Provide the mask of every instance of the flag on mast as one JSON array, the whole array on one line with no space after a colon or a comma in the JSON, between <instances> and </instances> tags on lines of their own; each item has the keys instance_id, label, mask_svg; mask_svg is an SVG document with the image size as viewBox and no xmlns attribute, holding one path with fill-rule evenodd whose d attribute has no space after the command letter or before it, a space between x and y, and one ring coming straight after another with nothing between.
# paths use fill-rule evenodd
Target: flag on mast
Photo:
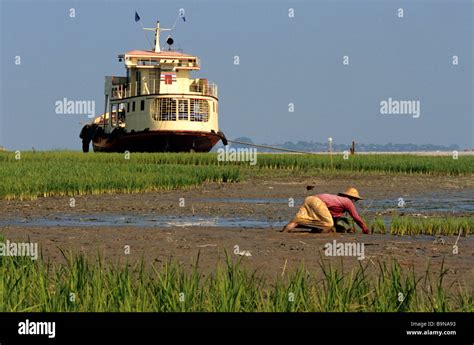
<instances>
[{"instance_id":1,"label":"flag on mast","mask_svg":"<svg viewBox=\"0 0 474 345\"><path fill-rule=\"evenodd\" d=\"M178 13L178 17L181 17L185 23L186 20L185 16L185 12L184 8L181 8ZM176 25L176 21L179 19L177 17L177 19L175 22Z\"/></svg>"}]
</instances>

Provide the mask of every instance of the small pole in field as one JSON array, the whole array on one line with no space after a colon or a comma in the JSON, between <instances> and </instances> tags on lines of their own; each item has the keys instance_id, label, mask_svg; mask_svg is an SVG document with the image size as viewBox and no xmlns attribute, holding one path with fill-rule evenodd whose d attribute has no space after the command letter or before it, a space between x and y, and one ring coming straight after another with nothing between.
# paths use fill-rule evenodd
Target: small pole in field
<instances>
[{"instance_id":1,"label":"small pole in field","mask_svg":"<svg viewBox=\"0 0 474 345\"><path fill-rule=\"evenodd\" d=\"M334 138L330 137L328 139L328 149L330 157L331 170L333 167L332 150L332 145L333 139Z\"/></svg>"}]
</instances>

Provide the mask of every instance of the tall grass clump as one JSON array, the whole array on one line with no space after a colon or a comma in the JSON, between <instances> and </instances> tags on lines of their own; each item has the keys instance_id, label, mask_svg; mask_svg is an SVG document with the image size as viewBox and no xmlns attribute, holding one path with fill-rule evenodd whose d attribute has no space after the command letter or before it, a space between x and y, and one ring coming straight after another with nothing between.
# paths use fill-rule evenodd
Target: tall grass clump
<instances>
[{"instance_id":1,"label":"tall grass clump","mask_svg":"<svg viewBox=\"0 0 474 345\"><path fill-rule=\"evenodd\" d=\"M388 232L393 235L409 235L413 236L418 235L443 236L466 236L474 233L474 217L458 216L460 217L446 216L419 217L407 216L395 216L386 219L383 217L378 216L374 218L362 217L364 221L373 234L385 234Z\"/></svg>"},{"instance_id":2,"label":"tall grass clump","mask_svg":"<svg viewBox=\"0 0 474 345\"><path fill-rule=\"evenodd\" d=\"M453 311L474 312L474 299L472 290L461 285L456 289L442 281L446 271L442 266L439 275L428 272L418 277L413 269L407 270L394 260L391 264L379 263L378 271L369 273L367 267L361 264L347 273L322 261L320 272L308 272L303 266L285 278L280 277L274 280L265 279L243 268L240 261L233 261L229 258L212 273L205 277L201 274L197 261L194 268L186 270L182 265L169 261L161 267L146 265L142 262L134 264L105 264L100 258L91 261L80 255L66 255L66 263L49 264L41 260L34 261L25 257L0 257L0 312L82 312L143 311L166 312L201 311L212 312L251 312L272 311L277 312L322 311L402 311L406 312Z\"/></svg>"},{"instance_id":3,"label":"tall grass clump","mask_svg":"<svg viewBox=\"0 0 474 345\"><path fill-rule=\"evenodd\" d=\"M276 169L309 170L317 169L339 171L366 172L398 173L415 174L440 175L468 175L474 173L474 157L470 156L463 156L462 159L454 160L448 156L424 156L404 154L399 155L377 154L373 154L353 155L345 160L342 154L327 155L329 154L313 155L277 154L262 154L258 156L257 168Z\"/></svg>"},{"instance_id":4,"label":"tall grass clump","mask_svg":"<svg viewBox=\"0 0 474 345\"><path fill-rule=\"evenodd\" d=\"M397 216L392 218L391 223L390 233L396 235L430 235L434 236L441 235L455 235L466 236L474 233L474 217L429 217L425 218L421 217Z\"/></svg>"},{"instance_id":5,"label":"tall grass clump","mask_svg":"<svg viewBox=\"0 0 474 345\"><path fill-rule=\"evenodd\" d=\"M362 217L365 223L372 233L384 234L387 233L387 226L383 217L368 218L363 216L364 217Z\"/></svg>"},{"instance_id":6,"label":"tall grass clump","mask_svg":"<svg viewBox=\"0 0 474 345\"><path fill-rule=\"evenodd\" d=\"M39 197L112 193L134 193L182 188L199 185L205 182L237 182L240 178L240 173L237 167L229 166L193 166L173 164L158 164L137 159L132 155L129 161L120 154L101 155L103 161L94 155L81 155L74 153L23 153L20 160L6 159L4 152L0 156L0 198L11 199L33 199Z\"/></svg>"},{"instance_id":7,"label":"tall grass clump","mask_svg":"<svg viewBox=\"0 0 474 345\"><path fill-rule=\"evenodd\" d=\"M312 174L323 172L334 173L339 172L416 174L439 175L462 175L471 176L474 172L474 156L461 156L457 161L450 157L407 155L354 155L345 160L341 154L258 154L256 166L251 165L246 161L221 161L216 153L131 153L128 160L123 153L94 153L84 154L80 152L54 151L52 152L22 152L19 158L15 152L0 152L0 198L14 199L12 198L29 199L42 196L92 194L121 192L128 193L151 191L161 189L171 189L197 185L205 181L218 182L236 182L244 176L266 176L273 173L291 174L297 172Z\"/></svg>"}]
</instances>

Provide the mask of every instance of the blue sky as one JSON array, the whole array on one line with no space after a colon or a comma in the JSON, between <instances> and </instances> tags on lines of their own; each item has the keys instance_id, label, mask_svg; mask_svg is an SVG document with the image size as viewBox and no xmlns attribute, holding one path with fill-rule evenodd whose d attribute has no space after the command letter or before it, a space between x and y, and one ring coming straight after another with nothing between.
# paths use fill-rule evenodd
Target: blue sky
<instances>
[{"instance_id":1,"label":"blue sky","mask_svg":"<svg viewBox=\"0 0 474 345\"><path fill-rule=\"evenodd\" d=\"M258 143L279 143L287 141L326 141L329 136L337 143L363 142L374 143L456 144L463 148L473 148L473 89L472 28L473 4L469 1L189 1L23 1L1 0L1 76L0 145L12 149L81 149L78 135L83 123L88 121L87 115L59 115L55 113L55 102L63 99L96 101L96 113L102 112L104 75L124 75L123 65L117 59L118 54L135 49L147 49L149 45L139 24L133 20L137 10L145 27L151 27L158 18L166 28L172 25L180 8L185 8L187 22L179 22L173 35L176 47L201 58L202 68L196 75L216 82L219 87L219 125L228 138L248 136ZM420 101L420 118L398 114L380 115L380 102L388 99ZM452 65L453 54L459 57L459 65ZM398 18L398 8L403 8L404 18ZM344 55L349 56L349 65L342 64ZM21 56L21 65L15 65L15 56ZM288 112L288 103L294 103L294 112ZM240 59L240 65L233 65L236 54ZM75 18L70 17L70 8L75 8ZM288 16L290 7L294 9L294 18Z\"/></svg>"}]
</instances>

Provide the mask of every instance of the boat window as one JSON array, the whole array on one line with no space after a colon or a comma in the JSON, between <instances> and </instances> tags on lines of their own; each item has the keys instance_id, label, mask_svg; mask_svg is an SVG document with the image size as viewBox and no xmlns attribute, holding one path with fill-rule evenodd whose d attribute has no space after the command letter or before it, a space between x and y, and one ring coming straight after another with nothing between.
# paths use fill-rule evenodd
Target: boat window
<instances>
[{"instance_id":1,"label":"boat window","mask_svg":"<svg viewBox=\"0 0 474 345\"><path fill-rule=\"evenodd\" d=\"M160 120L163 121L175 121L176 119L176 113L177 107L176 103L177 103L175 99L167 98L164 98L160 99Z\"/></svg>"},{"instance_id":2,"label":"boat window","mask_svg":"<svg viewBox=\"0 0 474 345\"><path fill-rule=\"evenodd\" d=\"M130 112L130 102L127 102L127 112Z\"/></svg>"},{"instance_id":3,"label":"boat window","mask_svg":"<svg viewBox=\"0 0 474 345\"><path fill-rule=\"evenodd\" d=\"M207 122L209 119L209 104L207 100L199 99L192 99L191 101L190 114L190 121L199 122Z\"/></svg>"},{"instance_id":4,"label":"boat window","mask_svg":"<svg viewBox=\"0 0 474 345\"><path fill-rule=\"evenodd\" d=\"M132 106L132 111L135 112L135 101L133 101Z\"/></svg>"},{"instance_id":5,"label":"boat window","mask_svg":"<svg viewBox=\"0 0 474 345\"><path fill-rule=\"evenodd\" d=\"M137 88L136 93L137 95L141 95L141 73L140 71L136 71L136 75L135 77Z\"/></svg>"},{"instance_id":6,"label":"boat window","mask_svg":"<svg viewBox=\"0 0 474 345\"><path fill-rule=\"evenodd\" d=\"M118 108L118 104L114 103L116 104L111 104L110 110L110 114L111 122L112 126L117 126L117 118Z\"/></svg>"},{"instance_id":7,"label":"boat window","mask_svg":"<svg viewBox=\"0 0 474 345\"><path fill-rule=\"evenodd\" d=\"M188 99L184 99L182 100L178 100L178 120L188 120L189 101Z\"/></svg>"},{"instance_id":8,"label":"boat window","mask_svg":"<svg viewBox=\"0 0 474 345\"><path fill-rule=\"evenodd\" d=\"M141 100L141 103L140 107L141 111L144 111L145 109L145 100Z\"/></svg>"},{"instance_id":9,"label":"boat window","mask_svg":"<svg viewBox=\"0 0 474 345\"><path fill-rule=\"evenodd\" d=\"M118 107L118 111L117 115L118 121L118 125L121 127L125 127L126 120L126 116L125 103L120 103Z\"/></svg>"},{"instance_id":10,"label":"boat window","mask_svg":"<svg viewBox=\"0 0 474 345\"><path fill-rule=\"evenodd\" d=\"M150 66L154 66L158 64L158 61L149 59L150 60L146 60L140 59L137 61L137 65Z\"/></svg>"},{"instance_id":11,"label":"boat window","mask_svg":"<svg viewBox=\"0 0 474 345\"><path fill-rule=\"evenodd\" d=\"M150 104L150 110L151 116L154 120L158 121L159 119L159 99L155 99L152 102L151 106Z\"/></svg>"}]
</instances>

